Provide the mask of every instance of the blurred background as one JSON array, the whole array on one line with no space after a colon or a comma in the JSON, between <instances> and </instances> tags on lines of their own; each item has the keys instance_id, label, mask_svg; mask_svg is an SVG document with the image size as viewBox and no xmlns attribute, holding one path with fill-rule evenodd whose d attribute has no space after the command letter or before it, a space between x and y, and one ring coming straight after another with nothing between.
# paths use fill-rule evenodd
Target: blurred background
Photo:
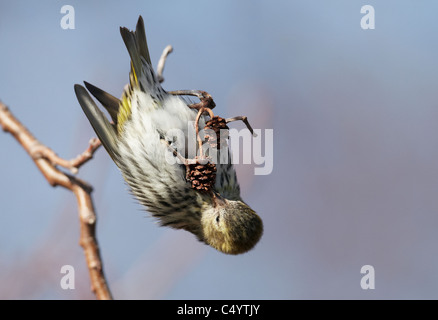
<instances>
[{"instance_id":1,"label":"blurred background","mask_svg":"<svg viewBox=\"0 0 438 320\"><path fill-rule=\"evenodd\" d=\"M128 80L129 57L119 33L120 25L134 29L139 15L144 18L152 60L156 64L164 47L171 43L175 49L166 63L164 89L201 89L210 92L218 105L215 111L225 117L247 115L254 128L274 130L274 167L271 175L254 176L255 163L237 167L243 197L264 219L265 233L255 249L244 255L226 256L200 243L190 233L159 227L130 195L118 170L104 150L100 149L93 160L80 169L78 176L91 183L98 217L97 234L108 282L116 299L438 299L438 54L436 1L375 1L331 0L297 1L91 1L35 1L0 2L0 98L40 141L68 160L83 151L94 134L74 95L73 85L86 80L119 97ZM10 135L0 132L0 299L93 299L83 253L79 245L79 226L74 195L63 189L50 187L27 154ZM61 267L68 264L75 268L75 290L60 289ZM362 5L373 5L375 10L375 30L363 30L360 25ZM360 285L362 265L372 265L375 269L375 290L363 290ZM75 8L75 30L61 29L61 7L67 3ZM240 129L244 124L236 123L231 126Z\"/></svg>"}]
</instances>

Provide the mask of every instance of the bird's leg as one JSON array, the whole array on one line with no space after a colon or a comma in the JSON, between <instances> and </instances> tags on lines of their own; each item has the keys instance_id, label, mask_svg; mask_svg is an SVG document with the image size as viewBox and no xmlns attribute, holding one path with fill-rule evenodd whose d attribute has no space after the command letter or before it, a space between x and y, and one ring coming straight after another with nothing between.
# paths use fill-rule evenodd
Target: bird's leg
<instances>
[{"instance_id":1,"label":"bird's leg","mask_svg":"<svg viewBox=\"0 0 438 320\"><path fill-rule=\"evenodd\" d=\"M198 145L200 153L200 158L202 159L204 158L203 149L203 142L199 134L199 122L201 115L205 112L207 112L211 118L215 117L213 111L209 108L205 107L201 107L198 112L195 122L195 128L197 137Z\"/></svg>"},{"instance_id":2,"label":"bird's leg","mask_svg":"<svg viewBox=\"0 0 438 320\"><path fill-rule=\"evenodd\" d=\"M182 156L178 151L169 144L169 142L163 139L161 139L161 142L167 146L169 150L173 153L174 156L178 157L179 160L185 165L186 169L186 180L189 180L190 174L190 164L196 164L197 160L195 159L187 159Z\"/></svg>"},{"instance_id":3,"label":"bird's leg","mask_svg":"<svg viewBox=\"0 0 438 320\"><path fill-rule=\"evenodd\" d=\"M194 164L198 161L195 159L189 159L185 158L174 148L169 144L169 142L163 139L161 139L161 142L168 147L168 149L172 152L174 156L178 157L179 160L186 166L187 166L191 164Z\"/></svg>"},{"instance_id":4,"label":"bird's leg","mask_svg":"<svg viewBox=\"0 0 438 320\"><path fill-rule=\"evenodd\" d=\"M195 121L195 128L198 144L200 155L201 159L203 156L203 142L199 134L199 120L204 111L204 107L202 107L200 108Z\"/></svg>"}]
</instances>

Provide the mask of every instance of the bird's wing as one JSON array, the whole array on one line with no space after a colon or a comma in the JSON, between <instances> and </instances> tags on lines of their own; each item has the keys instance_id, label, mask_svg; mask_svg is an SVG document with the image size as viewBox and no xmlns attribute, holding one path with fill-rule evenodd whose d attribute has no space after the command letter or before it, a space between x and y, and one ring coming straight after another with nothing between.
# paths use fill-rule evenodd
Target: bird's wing
<instances>
[{"instance_id":1,"label":"bird's wing","mask_svg":"<svg viewBox=\"0 0 438 320\"><path fill-rule=\"evenodd\" d=\"M77 98L83 110L95 131L100 140L107 151L114 160L118 157L117 137L117 133L114 125L109 122L109 121L103 113L97 106L84 87L80 85L76 84L74 87Z\"/></svg>"}]
</instances>

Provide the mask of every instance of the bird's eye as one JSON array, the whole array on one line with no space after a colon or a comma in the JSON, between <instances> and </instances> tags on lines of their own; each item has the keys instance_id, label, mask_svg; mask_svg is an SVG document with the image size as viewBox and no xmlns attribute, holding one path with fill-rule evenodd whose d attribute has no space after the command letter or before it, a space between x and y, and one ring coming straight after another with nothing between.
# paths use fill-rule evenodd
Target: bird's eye
<instances>
[{"instance_id":1,"label":"bird's eye","mask_svg":"<svg viewBox=\"0 0 438 320\"><path fill-rule=\"evenodd\" d=\"M216 218L216 222L219 223L220 219L219 214Z\"/></svg>"}]
</instances>

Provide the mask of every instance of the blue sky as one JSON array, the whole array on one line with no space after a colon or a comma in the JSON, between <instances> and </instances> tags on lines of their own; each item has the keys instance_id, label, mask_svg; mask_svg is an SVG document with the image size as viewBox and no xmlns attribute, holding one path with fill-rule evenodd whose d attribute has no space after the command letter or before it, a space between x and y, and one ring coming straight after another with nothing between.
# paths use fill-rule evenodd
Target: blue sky
<instances>
[{"instance_id":1,"label":"blue sky","mask_svg":"<svg viewBox=\"0 0 438 320\"><path fill-rule=\"evenodd\" d=\"M438 189L438 82L436 1L301 1L118 1L106 2L18 1L0 3L0 98L37 138L65 158L72 158L84 150L90 138L95 136L74 95L73 85L85 80L119 97L128 80L129 57L119 33L119 26L134 28L139 15L143 15L152 60L156 63L164 47L171 43L174 48L165 69L165 89L202 89L211 93L217 104L216 112L227 117L247 115L255 128L274 129L274 170L269 176L253 176L254 165L237 166L243 197L263 218L265 227L264 237L254 250L242 256L226 256L198 242L191 234L159 227L130 195L119 172L103 149L97 152L95 159L82 168L77 176L92 183L98 218L98 237L110 286L116 298L191 299L354 299L437 298ZM0 134L0 173L0 282L10 281L9 290L0 290L0 298L48 298L65 299L92 298L79 239L78 219L73 195L59 188L51 188L19 145L8 134ZM61 265L72 264L77 272L77 290L65 291L59 287ZM362 290L360 269L363 265L373 265L376 273L376 290ZM365 3L375 7L376 30L362 30L360 9ZM64 30L60 27L61 7L66 4L75 7L75 30Z\"/></svg>"}]
</instances>

